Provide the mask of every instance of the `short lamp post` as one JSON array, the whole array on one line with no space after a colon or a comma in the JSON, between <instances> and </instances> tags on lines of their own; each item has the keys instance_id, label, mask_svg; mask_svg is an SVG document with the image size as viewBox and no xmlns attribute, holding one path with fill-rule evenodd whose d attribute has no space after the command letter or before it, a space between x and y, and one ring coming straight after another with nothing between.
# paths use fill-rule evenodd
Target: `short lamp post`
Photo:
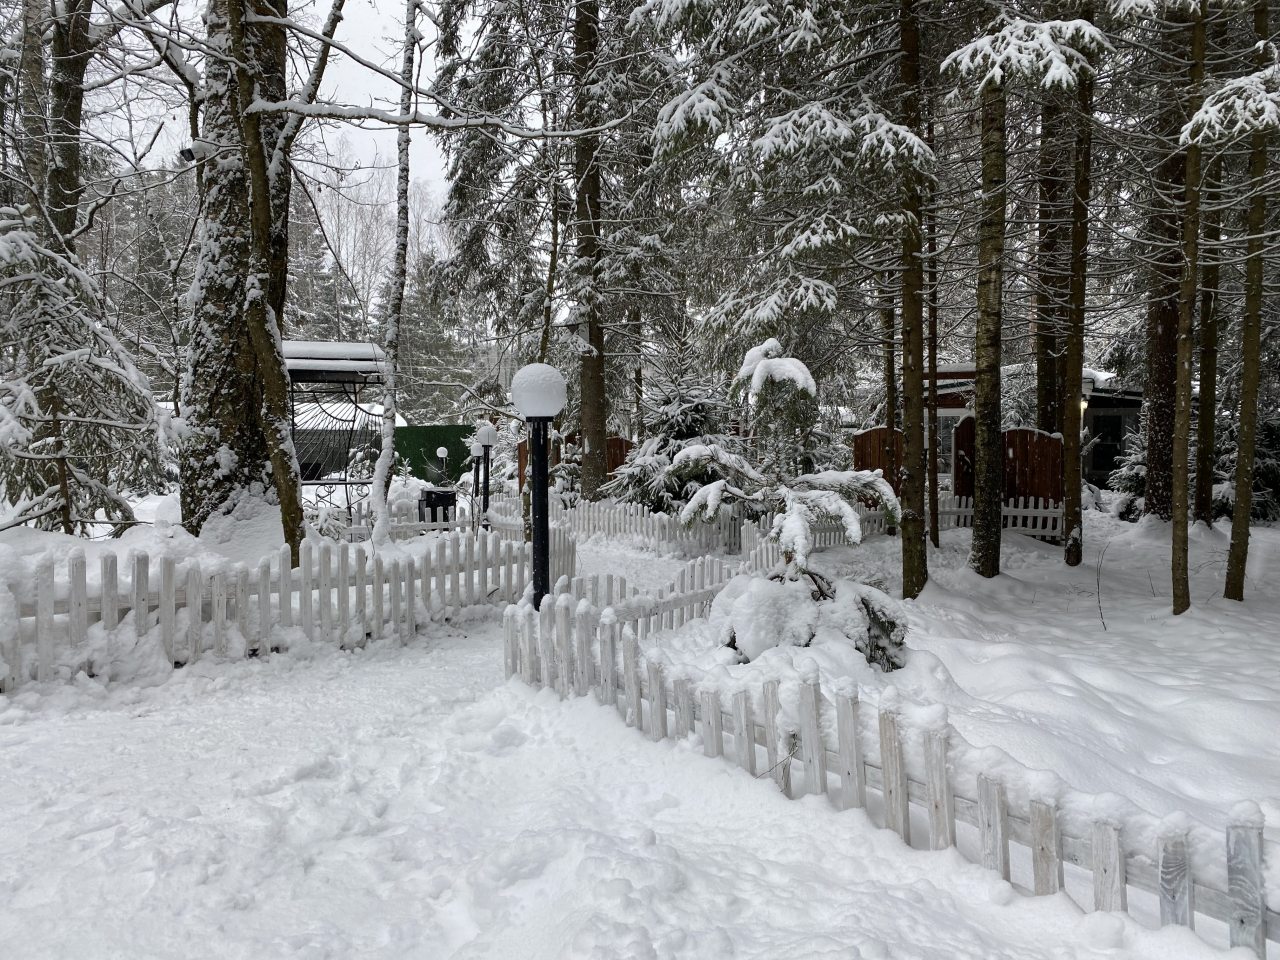
<instances>
[{"instance_id":1,"label":"short lamp post","mask_svg":"<svg viewBox=\"0 0 1280 960\"><path fill-rule=\"evenodd\" d=\"M548 364L534 363L521 368L514 376L511 388L512 401L528 426L530 454L529 479L531 494L533 553L533 600L535 609L539 609L543 598L550 592L549 545L549 492L548 488L549 458L549 428L552 420L564 407L566 400L565 380L558 370Z\"/></svg>"},{"instance_id":2,"label":"short lamp post","mask_svg":"<svg viewBox=\"0 0 1280 960\"><path fill-rule=\"evenodd\" d=\"M490 479L491 457L492 448L496 445L498 438L497 430L491 423L485 423L477 431L477 441L482 448L483 464L482 493L482 518L484 522L485 529L488 529L487 515L490 507L490 493L491 483Z\"/></svg>"},{"instance_id":3,"label":"short lamp post","mask_svg":"<svg viewBox=\"0 0 1280 960\"><path fill-rule=\"evenodd\" d=\"M440 486L444 487L448 485L448 472L447 468L448 460L448 447L441 446L436 449L436 455L439 461L439 467L441 478Z\"/></svg>"},{"instance_id":4,"label":"short lamp post","mask_svg":"<svg viewBox=\"0 0 1280 960\"><path fill-rule=\"evenodd\" d=\"M472 500L473 507L472 509L474 515L475 512L474 506L477 502L479 494L480 472L481 458L484 450L478 442L473 442L470 446L470 454L472 459L473 469ZM474 526L475 517L473 515L473 526Z\"/></svg>"}]
</instances>

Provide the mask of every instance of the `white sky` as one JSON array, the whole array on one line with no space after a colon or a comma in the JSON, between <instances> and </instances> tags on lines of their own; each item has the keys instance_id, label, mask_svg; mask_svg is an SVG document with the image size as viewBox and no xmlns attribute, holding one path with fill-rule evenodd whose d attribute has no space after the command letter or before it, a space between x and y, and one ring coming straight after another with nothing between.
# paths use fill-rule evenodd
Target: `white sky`
<instances>
[{"instance_id":1,"label":"white sky","mask_svg":"<svg viewBox=\"0 0 1280 960\"><path fill-rule=\"evenodd\" d=\"M343 20L336 38L363 58L398 73L403 32L404 3L393 0L346 0ZM321 96L329 100L360 106L393 107L398 99L398 87L336 51L328 68ZM411 178L424 182L437 199L442 199L446 184L444 159L430 133L421 129L414 129L412 133ZM348 145L362 163L371 164L377 158L383 163L395 163L396 133L395 129L347 127L343 132ZM433 65L429 48L420 80L424 86L429 82ZM431 25L424 20L418 27L431 40ZM325 7L322 0L314 15L323 18Z\"/></svg>"}]
</instances>

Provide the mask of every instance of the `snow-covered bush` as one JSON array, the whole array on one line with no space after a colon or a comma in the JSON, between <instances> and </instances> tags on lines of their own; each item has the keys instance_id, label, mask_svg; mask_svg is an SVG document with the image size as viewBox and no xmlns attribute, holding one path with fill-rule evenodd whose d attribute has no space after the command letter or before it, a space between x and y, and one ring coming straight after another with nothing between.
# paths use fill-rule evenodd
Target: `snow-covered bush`
<instances>
[{"instance_id":1,"label":"snow-covered bush","mask_svg":"<svg viewBox=\"0 0 1280 960\"><path fill-rule=\"evenodd\" d=\"M626 460L615 472L603 492L622 501L643 504L653 512L678 513L698 488L717 479L713 473L677 477L670 472L672 461L685 447L715 445L725 448L736 441L723 433L724 398L713 388L690 378L681 378L667 385L654 407L650 409L649 436L631 449Z\"/></svg>"},{"instance_id":2,"label":"snow-covered bush","mask_svg":"<svg viewBox=\"0 0 1280 960\"><path fill-rule=\"evenodd\" d=\"M0 208L0 338L6 346L0 366L0 498L9 503L1 523L28 523L69 533L85 533L101 520L121 526L135 519L124 492L157 492L164 484L161 423L149 382L111 325L108 306L93 278L81 269L74 258L44 243L34 218L10 208Z\"/></svg>"},{"instance_id":3,"label":"snow-covered bush","mask_svg":"<svg viewBox=\"0 0 1280 960\"><path fill-rule=\"evenodd\" d=\"M767 475L784 476L810 472L817 467L814 456L815 436L819 415L816 384L807 366L797 358L786 356L778 340L772 338L748 351L731 388L734 395L744 397L751 436L748 445L753 458Z\"/></svg>"},{"instance_id":4,"label":"snow-covered bush","mask_svg":"<svg viewBox=\"0 0 1280 960\"><path fill-rule=\"evenodd\" d=\"M713 602L709 620L721 644L735 650L741 662L752 662L774 646L806 647L813 643L845 642L854 646L869 662L887 672L902 667L905 661L903 643L907 618L901 604L875 588L847 580L830 581L814 572L811 579L797 580L778 573L770 577L740 576L731 581Z\"/></svg>"}]
</instances>

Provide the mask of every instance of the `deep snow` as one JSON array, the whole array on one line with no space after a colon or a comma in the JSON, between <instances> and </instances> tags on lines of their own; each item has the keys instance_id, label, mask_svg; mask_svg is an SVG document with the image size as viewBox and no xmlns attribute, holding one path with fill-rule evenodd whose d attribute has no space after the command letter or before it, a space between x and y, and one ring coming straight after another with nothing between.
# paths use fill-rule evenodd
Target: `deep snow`
<instances>
[{"instance_id":1,"label":"deep snow","mask_svg":"<svg viewBox=\"0 0 1280 960\"><path fill-rule=\"evenodd\" d=\"M12 958L474 958L916 958L932 960L1025 960L1105 957L1194 958L1218 955L1189 932L1150 932L1121 917L1083 914L1063 896L1031 901L954 853L913 853L855 812L839 813L822 801L787 802L769 784L699 754L695 744L649 743L589 699L568 703L500 680L500 629L494 617L456 627L437 627L406 648L383 644L354 655L313 648L262 661L198 664L157 687L84 685L21 693L0 705L0 750L7 774L0 781L0 940Z\"/></svg>"}]
</instances>

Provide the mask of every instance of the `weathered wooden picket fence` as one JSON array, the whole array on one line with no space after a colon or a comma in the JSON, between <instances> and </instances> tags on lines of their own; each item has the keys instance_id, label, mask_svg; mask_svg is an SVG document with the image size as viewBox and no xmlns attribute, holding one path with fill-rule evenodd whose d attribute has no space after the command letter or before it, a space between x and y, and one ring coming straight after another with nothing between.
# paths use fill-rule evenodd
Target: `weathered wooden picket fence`
<instances>
[{"instance_id":1,"label":"weathered wooden picket fence","mask_svg":"<svg viewBox=\"0 0 1280 960\"><path fill-rule=\"evenodd\" d=\"M126 560L128 578L122 581L117 554L102 554L99 578L90 587L84 551L72 551L65 560L65 579L60 579L51 560L37 567L30 599L18 604L18 629L6 640L0 640L0 689L7 691L28 680L45 681L84 670L92 675L109 676L114 655L158 629L165 656L176 668L205 656L256 655L288 645L278 628L300 628L309 639L359 646L369 638L395 636L404 639L415 633L419 601L428 616L443 615L475 604L515 601L530 580L530 547L492 531L475 536L454 533L424 541L422 552L401 551L386 557L357 545L328 541L302 543L299 568L290 569L288 547L282 548L275 565L266 557L255 567L241 565L205 573L196 560L180 565L174 556L161 557L155 565L147 552L134 552ZM576 567L576 544L566 531L552 532L552 577L572 576ZM90 630L102 630L105 643L89 645Z\"/></svg>"},{"instance_id":2,"label":"weathered wooden picket fence","mask_svg":"<svg viewBox=\"0 0 1280 960\"><path fill-rule=\"evenodd\" d=\"M843 809L860 808L907 842L923 846L922 827L930 850L958 846L958 824L971 829L958 849L1007 880L1019 879L1023 891L1040 897L1076 886L1075 898L1100 911L1128 911L1130 890L1146 896L1161 925L1195 926L1197 915L1224 923L1230 946L1247 946L1265 958L1267 941L1280 944L1280 915L1267 908L1263 863L1274 846L1264 841L1261 816L1234 814L1225 831L1225 845L1210 864L1193 855L1187 828L1168 829L1152 820L1155 849L1139 850L1126 845L1120 824L1105 818L1085 824L1062 816L1053 798L1031 798L1015 807L1001 778L979 772L966 782L955 759L960 752L974 753L949 723L914 731L901 710L862 702L856 692L824 692L815 671L798 683L799 723L789 730L781 716L782 688L776 679L755 690L737 689L725 705L718 690L681 676L668 677L662 663L643 658L638 641L646 623L672 627L680 612L706 605L718 587L665 598L636 597L601 608L568 591L535 612L529 604L510 605L504 613L504 666L507 677L518 676L531 686L555 689L562 697L595 695L601 704L615 706L627 723L655 740L700 735L706 757L726 757L753 776L769 776L788 797L821 794ZM824 738L823 729L835 731L834 744Z\"/></svg>"}]
</instances>

